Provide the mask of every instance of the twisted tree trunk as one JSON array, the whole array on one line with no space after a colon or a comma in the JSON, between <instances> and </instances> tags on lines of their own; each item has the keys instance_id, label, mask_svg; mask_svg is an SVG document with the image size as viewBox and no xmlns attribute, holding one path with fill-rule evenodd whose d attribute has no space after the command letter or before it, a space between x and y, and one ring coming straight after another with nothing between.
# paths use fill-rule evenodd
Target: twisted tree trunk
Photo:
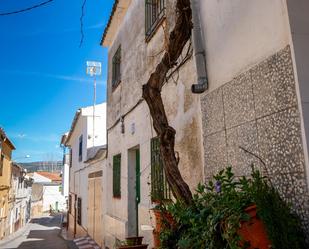
<instances>
[{"instance_id":1,"label":"twisted tree trunk","mask_svg":"<svg viewBox=\"0 0 309 249\"><path fill-rule=\"evenodd\" d=\"M179 160L175 157L175 138L176 132L174 128L169 125L164 106L161 95L161 91L165 81L168 71L175 66L186 44L190 40L192 28L192 13L190 4L190 0L177 0L176 7L177 18L175 26L169 36L169 42L164 55L154 71L151 75L147 83L143 87L143 97L148 104L153 121L154 128L160 138L160 148L167 180L175 198L188 205L192 202L192 194L187 184L183 179L179 170L178 165Z\"/></svg>"}]
</instances>

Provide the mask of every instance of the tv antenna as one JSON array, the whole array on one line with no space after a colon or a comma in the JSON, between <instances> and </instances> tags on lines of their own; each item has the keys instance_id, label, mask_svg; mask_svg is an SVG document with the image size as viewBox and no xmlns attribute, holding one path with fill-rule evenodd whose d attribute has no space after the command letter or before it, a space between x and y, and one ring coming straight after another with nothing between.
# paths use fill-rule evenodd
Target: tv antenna
<instances>
[{"instance_id":1,"label":"tv antenna","mask_svg":"<svg viewBox=\"0 0 309 249\"><path fill-rule=\"evenodd\" d=\"M95 115L96 97L96 76L97 76L101 75L102 71L101 62L91 61L87 61L87 74L94 78L94 88L93 105L93 134L92 139L93 137L93 148L95 144Z\"/></svg>"}]
</instances>

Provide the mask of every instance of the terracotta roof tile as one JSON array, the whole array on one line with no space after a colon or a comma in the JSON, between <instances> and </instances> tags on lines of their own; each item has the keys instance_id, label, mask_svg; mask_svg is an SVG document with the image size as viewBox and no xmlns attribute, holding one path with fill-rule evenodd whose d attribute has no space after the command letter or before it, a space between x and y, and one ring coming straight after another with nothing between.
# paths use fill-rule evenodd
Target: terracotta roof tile
<instances>
[{"instance_id":1,"label":"terracotta roof tile","mask_svg":"<svg viewBox=\"0 0 309 249\"><path fill-rule=\"evenodd\" d=\"M62 178L60 177L60 173L45 172L43 171L41 172L36 172L37 174L41 174L40 175L45 177L53 181L54 182L62 181Z\"/></svg>"}]
</instances>

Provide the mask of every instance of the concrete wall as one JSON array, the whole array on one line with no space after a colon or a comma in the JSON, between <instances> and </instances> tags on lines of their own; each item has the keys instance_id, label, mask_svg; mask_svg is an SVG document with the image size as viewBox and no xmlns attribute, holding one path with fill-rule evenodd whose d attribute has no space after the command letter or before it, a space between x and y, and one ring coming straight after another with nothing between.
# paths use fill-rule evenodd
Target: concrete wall
<instances>
[{"instance_id":1,"label":"concrete wall","mask_svg":"<svg viewBox=\"0 0 309 249\"><path fill-rule=\"evenodd\" d=\"M308 47L309 41L309 17L308 12L309 6L309 2L305 0L294 1L287 0L288 5L289 18L291 26L291 31L295 56L295 62L300 94L300 100L302 108L302 113L304 124L303 129L305 129L303 139L305 148L307 148L307 153L309 153L309 91L309 73L308 69L309 65L309 51ZM309 163L307 157L307 181L309 184Z\"/></svg>"},{"instance_id":2,"label":"concrete wall","mask_svg":"<svg viewBox=\"0 0 309 249\"><path fill-rule=\"evenodd\" d=\"M206 179L210 178L221 169L232 165L237 176L250 174L250 164L254 163L263 172L270 177L274 185L288 202L292 203L293 209L301 216L305 228L309 231L309 204L308 186L306 180L306 168L303 138L302 110L298 93L299 85L297 78L295 61L288 16L286 1L280 0L269 1L265 0L248 1L244 0L226 1L201 1L202 24L204 35L204 43L206 48L207 66L209 77L209 90L201 96L201 101L203 125L205 173ZM262 158L266 164L265 169L257 158L244 152L240 146Z\"/></svg>"},{"instance_id":3,"label":"concrete wall","mask_svg":"<svg viewBox=\"0 0 309 249\"><path fill-rule=\"evenodd\" d=\"M285 0L254 0L250 1L244 0L222 1L204 0L200 0L200 6L202 26L207 60L207 69L210 83L209 90L211 91L227 82L231 81L234 77L247 70L256 64L277 52L288 44L290 40L289 28Z\"/></svg>"}]
</instances>

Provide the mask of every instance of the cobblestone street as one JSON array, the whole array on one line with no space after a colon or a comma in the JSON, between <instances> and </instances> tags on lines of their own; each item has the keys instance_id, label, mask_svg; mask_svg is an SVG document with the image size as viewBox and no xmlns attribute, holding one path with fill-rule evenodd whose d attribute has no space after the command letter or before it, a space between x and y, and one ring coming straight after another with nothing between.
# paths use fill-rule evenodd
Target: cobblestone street
<instances>
[{"instance_id":1,"label":"cobblestone street","mask_svg":"<svg viewBox=\"0 0 309 249\"><path fill-rule=\"evenodd\" d=\"M0 242L0 248L3 249L63 249L67 249L69 248L66 241L59 236L60 230L60 224L61 218L60 214L55 216L50 216L35 218L22 230L17 232L5 240Z\"/></svg>"}]
</instances>

